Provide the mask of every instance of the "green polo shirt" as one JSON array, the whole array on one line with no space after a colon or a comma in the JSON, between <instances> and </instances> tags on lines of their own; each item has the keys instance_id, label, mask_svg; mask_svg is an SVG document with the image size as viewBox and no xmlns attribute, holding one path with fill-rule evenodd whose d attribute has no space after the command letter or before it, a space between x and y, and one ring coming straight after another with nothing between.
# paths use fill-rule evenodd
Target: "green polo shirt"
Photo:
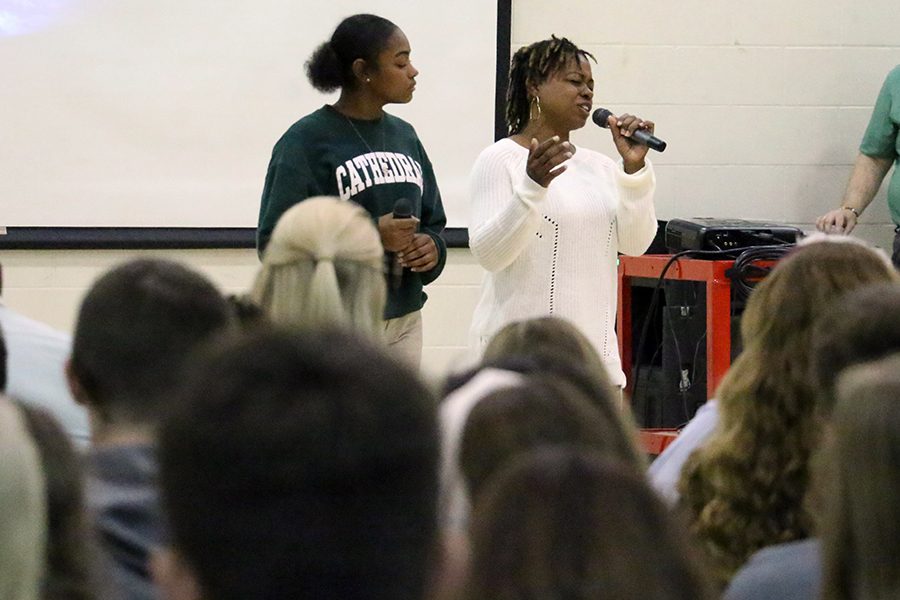
<instances>
[{"instance_id":1,"label":"green polo shirt","mask_svg":"<svg viewBox=\"0 0 900 600\"><path fill-rule=\"evenodd\" d=\"M860 146L861 153L874 158L891 158L894 163L894 168L887 191L888 203L892 220L896 224L900 225L900 173L897 167L900 160L900 136L897 131L900 127L900 64L887 75L877 100L866 131Z\"/></svg>"}]
</instances>

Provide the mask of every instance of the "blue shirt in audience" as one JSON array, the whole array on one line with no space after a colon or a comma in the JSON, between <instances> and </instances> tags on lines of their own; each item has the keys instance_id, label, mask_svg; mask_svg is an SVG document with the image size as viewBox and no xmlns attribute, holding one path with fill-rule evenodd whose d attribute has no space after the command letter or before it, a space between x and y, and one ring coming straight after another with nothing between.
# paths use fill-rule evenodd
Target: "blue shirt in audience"
<instances>
[{"instance_id":1,"label":"blue shirt in audience","mask_svg":"<svg viewBox=\"0 0 900 600\"><path fill-rule=\"evenodd\" d=\"M158 466L154 448L149 445L123 445L93 449L87 454L88 462L86 500L100 547L102 564L110 579L110 586L120 600L152 600L156 596L149 569L149 560L152 550L162 544L164 535L158 491Z\"/></svg>"},{"instance_id":2,"label":"blue shirt in audience","mask_svg":"<svg viewBox=\"0 0 900 600\"><path fill-rule=\"evenodd\" d=\"M724 596L724 600L818 600L822 575L820 542L816 539L807 539L768 547L756 552L735 576L732 580Z\"/></svg>"}]
</instances>

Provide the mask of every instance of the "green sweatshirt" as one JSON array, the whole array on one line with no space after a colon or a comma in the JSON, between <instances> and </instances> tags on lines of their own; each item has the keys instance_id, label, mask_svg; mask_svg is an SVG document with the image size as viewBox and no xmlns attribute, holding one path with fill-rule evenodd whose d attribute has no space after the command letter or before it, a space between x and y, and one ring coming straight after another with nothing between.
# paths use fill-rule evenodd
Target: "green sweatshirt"
<instances>
[{"instance_id":1,"label":"green sweatshirt","mask_svg":"<svg viewBox=\"0 0 900 600\"><path fill-rule=\"evenodd\" d=\"M323 195L335 196L358 203L372 215L374 221L392 211L397 200L404 197L412 204L413 214L420 219L420 231L432 236L439 252L439 263L427 273L414 273L405 268L399 289L389 288L385 319L395 318L421 309L427 297L422 288L440 275L446 260L446 245L439 234L447 223L431 163L413 127L401 119L385 113L381 119L370 121L351 119L327 105L295 122L275 145L266 178L261 203L257 233L257 250L262 255L278 219L290 207L306 198Z\"/></svg>"}]
</instances>

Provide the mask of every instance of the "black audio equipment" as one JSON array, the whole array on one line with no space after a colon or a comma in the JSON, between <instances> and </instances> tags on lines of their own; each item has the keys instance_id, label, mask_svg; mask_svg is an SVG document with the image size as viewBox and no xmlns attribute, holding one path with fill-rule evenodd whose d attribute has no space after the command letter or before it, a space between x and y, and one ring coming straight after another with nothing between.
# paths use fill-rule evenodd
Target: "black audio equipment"
<instances>
[{"instance_id":1,"label":"black audio equipment","mask_svg":"<svg viewBox=\"0 0 900 600\"><path fill-rule=\"evenodd\" d=\"M799 228L784 224L738 219L692 218L694 219L673 219L667 222L665 238L668 251L674 253L690 250L736 250L749 247L793 244L803 237L803 233Z\"/></svg>"}]
</instances>

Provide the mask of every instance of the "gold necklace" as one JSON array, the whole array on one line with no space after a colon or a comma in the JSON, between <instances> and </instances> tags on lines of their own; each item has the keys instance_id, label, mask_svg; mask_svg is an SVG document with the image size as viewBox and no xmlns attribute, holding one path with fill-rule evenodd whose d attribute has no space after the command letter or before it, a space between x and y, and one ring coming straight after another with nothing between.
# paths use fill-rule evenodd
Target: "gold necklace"
<instances>
[{"instance_id":1,"label":"gold necklace","mask_svg":"<svg viewBox=\"0 0 900 600\"><path fill-rule=\"evenodd\" d=\"M366 140L350 118L342 113L340 113L346 121L350 126L356 135L365 146L371 153L375 152ZM386 134L383 126L381 129L382 137L382 142L381 146L383 152L386 145Z\"/></svg>"}]
</instances>

